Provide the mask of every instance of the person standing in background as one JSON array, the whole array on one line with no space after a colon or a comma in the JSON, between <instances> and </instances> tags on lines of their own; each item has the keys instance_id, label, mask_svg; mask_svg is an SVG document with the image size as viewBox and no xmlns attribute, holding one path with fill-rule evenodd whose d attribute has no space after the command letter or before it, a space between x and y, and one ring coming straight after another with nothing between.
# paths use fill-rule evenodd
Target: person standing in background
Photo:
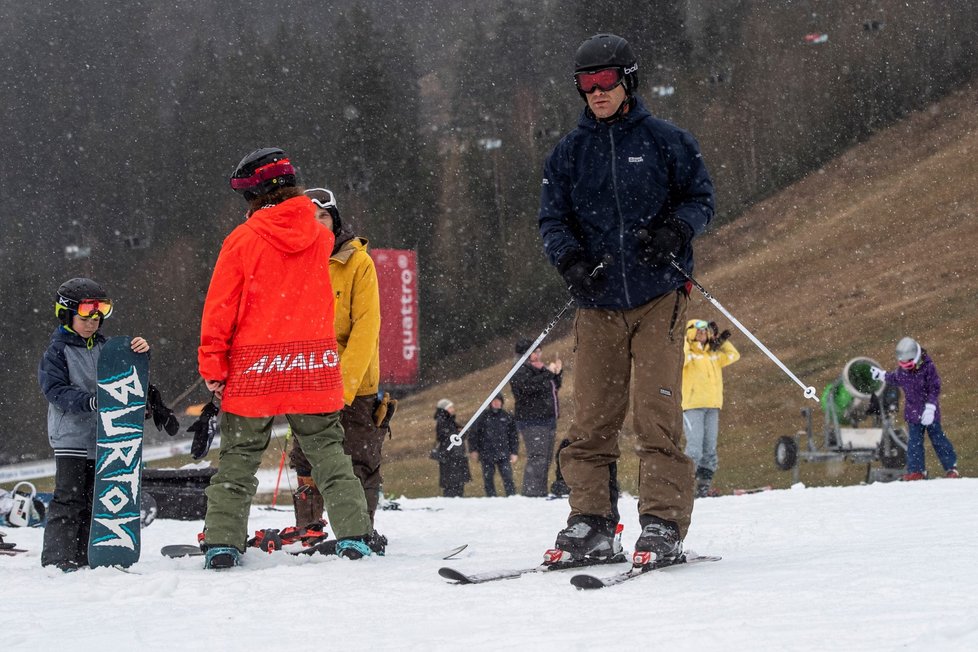
<instances>
[{"instance_id":1,"label":"person standing in background","mask_svg":"<svg viewBox=\"0 0 978 652\"><path fill-rule=\"evenodd\" d=\"M526 454L526 460L521 491L522 495L530 497L546 497L550 464L553 454L559 407L558 392L562 383L562 361L558 358L546 365L542 359L542 349L538 347L515 373L510 381L515 403L514 413L518 429L523 438ZM521 356L534 344L530 339L522 338L515 344L516 355Z\"/></svg>"},{"instance_id":2,"label":"person standing in background","mask_svg":"<svg viewBox=\"0 0 978 652\"><path fill-rule=\"evenodd\" d=\"M730 331L725 329L721 334L715 323L697 319L687 321L682 386L684 430L686 438L685 454L694 462L696 469L696 497L704 497L709 494L713 477L718 467L717 447L719 415L723 405L723 380L722 369L740 359L740 354L729 341Z\"/></svg>"},{"instance_id":3,"label":"person standing in background","mask_svg":"<svg viewBox=\"0 0 978 652\"><path fill-rule=\"evenodd\" d=\"M471 478L467 457L462 446L451 447L451 436L460 432L461 428L456 420L454 403L448 399L442 399L437 402L434 418L436 422L436 444L430 455L439 463L439 485L442 489L443 497L462 497L464 493L464 486Z\"/></svg>"},{"instance_id":4,"label":"person standing in background","mask_svg":"<svg viewBox=\"0 0 978 652\"><path fill-rule=\"evenodd\" d=\"M504 402L503 394L498 394L491 402L489 410L480 417L474 426L469 440L470 454L475 461L481 464L484 483L484 492L487 497L494 497L496 493L494 482L495 471L498 467L506 497L516 493L512 465L517 460L519 448L518 430L513 416L503 408Z\"/></svg>"}]
</instances>

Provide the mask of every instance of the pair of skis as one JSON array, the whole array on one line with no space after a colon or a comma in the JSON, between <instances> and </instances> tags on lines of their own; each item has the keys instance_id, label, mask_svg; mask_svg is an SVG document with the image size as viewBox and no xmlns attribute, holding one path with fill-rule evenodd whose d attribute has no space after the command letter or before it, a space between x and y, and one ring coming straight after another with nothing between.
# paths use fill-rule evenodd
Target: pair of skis
<instances>
[{"instance_id":1,"label":"pair of skis","mask_svg":"<svg viewBox=\"0 0 978 652\"><path fill-rule=\"evenodd\" d=\"M477 584L507 579L514 579L528 574L576 569L603 565L624 563L628 561L624 554L618 554L608 558L601 559L585 558L579 560L547 562L537 566L522 569L494 571L472 574L465 574L455 569L446 567L439 569L439 575L457 584ZM588 574L574 575L570 581L572 585L581 590L597 589L617 585L631 580L653 571L706 562L719 561L721 557L700 555L690 552L671 560L641 564L634 564L629 569L610 576L600 577Z\"/></svg>"}]
</instances>

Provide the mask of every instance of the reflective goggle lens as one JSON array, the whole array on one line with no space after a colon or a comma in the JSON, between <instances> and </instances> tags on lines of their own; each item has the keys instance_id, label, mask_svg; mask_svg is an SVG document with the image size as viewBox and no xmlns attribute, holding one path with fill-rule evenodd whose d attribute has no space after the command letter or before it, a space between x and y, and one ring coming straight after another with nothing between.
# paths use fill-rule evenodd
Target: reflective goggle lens
<instances>
[{"instance_id":1,"label":"reflective goggle lens","mask_svg":"<svg viewBox=\"0 0 978 652\"><path fill-rule=\"evenodd\" d=\"M596 88L606 92L611 91L621 83L623 78L620 68L607 68L601 70L586 72L579 72L574 75L576 85L579 90L587 94L593 92Z\"/></svg>"},{"instance_id":2,"label":"reflective goggle lens","mask_svg":"<svg viewBox=\"0 0 978 652\"><path fill-rule=\"evenodd\" d=\"M709 325L706 321L702 320L698 320L694 322L694 327L698 330L703 330L708 329Z\"/></svg>"},{"instance_id":3,"label":"reflective goggle lens","mask_svg":"<svg viewBox=\"0 0 978 652\"><path fill-rule=\"evenodd\" d=\"M111 300L105 299L86 299L79 302L78 307L76 311L80 318L90 319L97 315L104 319L112 313L112 304Z\"/></svg>"}]
</instances>

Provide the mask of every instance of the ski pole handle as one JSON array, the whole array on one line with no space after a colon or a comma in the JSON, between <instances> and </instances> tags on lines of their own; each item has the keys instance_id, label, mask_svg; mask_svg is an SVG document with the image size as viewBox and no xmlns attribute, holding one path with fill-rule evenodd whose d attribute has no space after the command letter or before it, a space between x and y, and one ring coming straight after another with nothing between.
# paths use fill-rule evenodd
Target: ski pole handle
<instances>
[{"instance_id":1,"label":"ski pole handle","mask_svg":"<svg viewBox=\"0 0 978 652\"><path fill-rule=\"evenodd\" d=\"M699 283L676 261L675 256L671 256L670 264L676 269L703 294L706 299L724 315L784 372L790 378L804 390L804 397L819 402L814 386L807 386L745 327L732 315Z\"/></svg>"}]
</instances>

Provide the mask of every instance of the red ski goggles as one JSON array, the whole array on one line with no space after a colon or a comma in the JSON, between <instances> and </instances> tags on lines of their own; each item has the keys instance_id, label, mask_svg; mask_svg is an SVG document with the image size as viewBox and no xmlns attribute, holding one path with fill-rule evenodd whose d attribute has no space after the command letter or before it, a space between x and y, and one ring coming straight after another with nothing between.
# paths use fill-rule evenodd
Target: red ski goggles
<instances>
[{"instance_id":1,"label":"red ski goggles","mask_svg":"<svg viewBox=\"0 0 978 652\"><path fill-rule=\"evenodd\" d=\"M916 365L916 361L912 359L910 360L899 360L898 365L905 370L909 370L913 369Z\"/></svg>"},{"instance_id":2,"label":"red ski goggles","mask_svg":"<svg viewBox=\"0 0 978 652\"><path fill-rule=\"evenodd\" d=\"M612 67L593 71L579 72L574 75L575 83L578 90L583 93L588 94L592 93L595 89L599 89L605 92L609 92L623 82L624 76L621 68L617 67Z\"/></svg>"}]
</instances>

